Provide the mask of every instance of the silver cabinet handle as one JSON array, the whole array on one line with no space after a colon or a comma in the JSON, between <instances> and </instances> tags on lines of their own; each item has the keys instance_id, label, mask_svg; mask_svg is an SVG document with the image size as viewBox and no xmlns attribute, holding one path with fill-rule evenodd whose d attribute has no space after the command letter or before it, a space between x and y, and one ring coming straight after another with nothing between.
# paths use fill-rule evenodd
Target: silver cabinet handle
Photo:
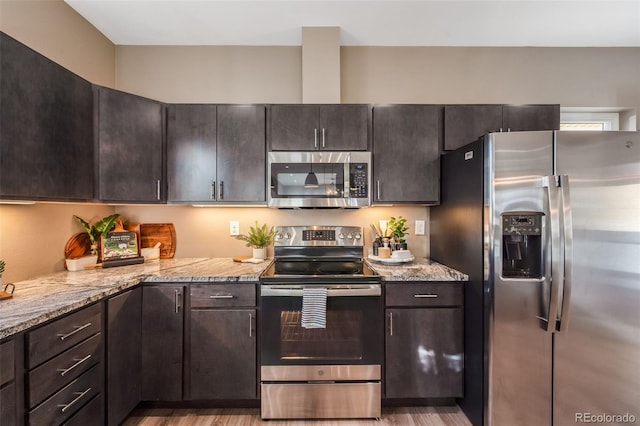
<instances>
[{"instance_id":1,"label":"silver cabinet handle","mask_svg":"<svg viewBox=\"0 0 640 426\"><path fill-rule=\"evenodd\" d=\"M67 404L59 404L58 407L61 407L61 411L64 412L75 404L84 397L87 393L91 391L91 387L86 390L82 392L75 392L74 395L78 395L77 397Z\"/></svg>"},{"instance_id":2,"label":"silver cabinet handle","mask_svg":"<svg viewBox=\"0 0 640 426\"><path fill-rule=\"evenodd\" d=\"M393 314L391 311L389 314L389 320L390 328L389 326L390 332L390 336L393 336Z\"/></svg>"},{"instance_id":3,"label":"silver cabinet handle","mask_svg":"<svg viewBox=\"0 0 640 426\"><path fill-rule=\"evenodd\" d=\"M322 128L322 148L325 148L325 128Z\"/></svg>"},{"instance_id":4,"label":"silver cabinet handle","mask_svg":"<svg viewBox=\"0 0 640 426\"><path fill-rule=\"evenodd\" d=\"M63 376L74 369L81 365L83 363L91 358L90 354L79 360L76 358L72 359L77 362L71 366L65 369L57 369L58 372L60 372L60 375Z\"/></svg>"},{"instance_id":5,"label":"silver cabinet handle","mask_svg":"<svg viewBox=\"0 0 640 426\"><path fill-rule=\"evenodd\" d=\"M63 341L77 333L82 330L92 325L92 323L87 323L85 324L77 327L72 331L66 334L57 334L58 337L60 337L60 340Z\"/></svg>"},{"instance_id":6,"label":"silver cabinet handle","mask_svg":"<svg viewBox=\"0 0 640 426\"><path fill-rule=\"evenodd\" d=\"M212 299L232 299L236 297L233 295L210 295L209 298Z\"/></svg>"},{"instance_id":7,"label":"silver cabinet handle","mask_svg":"<svg viewBox=\"0 0 640 426\"><path fill-rule=\"evenodd\" d=\"M158 179L156 183L157 188L157 200L159 200L161 199L161 195L160 180Z\"/></svg>"},{"instance_id":8,"label":"silver cabinet handle","mask_svg":"<svg viewBox=\"0 0 640 426\"><path fill-rule=\"evenodd\" d=\"M249 313L249 337L251 337L253 336L252 332L253 324L253 317L251 313Z\"/></svg>"},{"instance_id":9,"label":"silver cabinet handle","mask_svg":"<svg viewBox=\"0 0 640 426\"><path fill-rule=\"evenodd\" d=\"M211 200L215 200L215 196L216 190L215 185L215 181L211 181L211 188L210 195Z\"/></svg>"},{"instance_id":10,"label":"silver cabinet handle","mask_svg":"<svg viewBox=\"0 0 640 426\"><path fill-rule=\"evenodd\" d=\"M318 133L317 128L314 128L314 148L318 148Z\"/></svg>"},{"instance_id":11,"label":"silver cabinet handle","mask_svg":"<svg viewBox=\"0 0 640 426\"><path fill-rule=\"evenodd\" d=\"M179 313L180 311L180 297L181 295L179 290L175 290L174 299L174 303L175 313Z\"/></svg>"},{"instance_id":12,"label":"silver cabinet handle","mask_svg":"<svg viewBox=\"0 0 640 426\"><path fill-rule=\"evenodd\" d=\"M560 179L561 209L563 220L564 264L563 295L561 309L559 314L558 329L559 332L567 331L568 327L569 314L572 285L573 238L572 212L571 208L569 176L561 174Z\"/></svg>"},{"instance_id":13,"label":"silver cabinet handle","mask_svg":"<svg viewBox=\"0 0 640 426\"><path fill-rule=\"evenodd\" d=\"M381 196L381 188L380 180L377 180L377 197L378 201L380 200Z\"/></svg>"},{"instance_id":14,"label":"silver cabinet handle","mask_svg":"<svg viewBox=\"0 0 640 426\"><path fill-rule=\"evenodd\" d=\"M224 182L222 181L220 181L220 200L223 200L224 194Z\"/></svg>"},{"instance_id":15,"label":"silver cabinet handle","mask_svg":"<svg viewBox=\"0 0 640 426\"><path fill-rule=\"evenodd\" d=\"M438 298L438 294L414 294L414 298Z\"/></svg>"}]
</instances>

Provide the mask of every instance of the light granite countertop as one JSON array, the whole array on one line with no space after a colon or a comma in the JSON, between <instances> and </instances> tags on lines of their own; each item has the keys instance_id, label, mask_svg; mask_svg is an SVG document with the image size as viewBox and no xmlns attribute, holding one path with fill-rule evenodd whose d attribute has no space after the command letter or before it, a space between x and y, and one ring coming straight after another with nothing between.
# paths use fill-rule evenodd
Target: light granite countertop
<instances>
[{"instance_id":1,"label":"light granite countertop","mask_svg":"<svg viewBox=\"0 0 640 426\"><path fill-rule=\"evenodd\" d=\"M256 282L271 264L270 260L258 264L233 262L232 258L178 258L148 262L143 264L73 272L59 272L15 283L14 297L0 302L0 340L13 335L137 285L141 282L168 282L189 283L193 282L228 283ZM385 265L374 261L366 260L371 269L386 282L417 281L467 281L468 277L460 272L428 259L418 259L410 263L398 265Z\"/></svg>"},{"instance_id":2,"label":"light granite countertop","mask_svg":"<svg viewBox=\"0 0 640 426\"><path fill-rule=\"evenodd\" d=\"M468 281L468 275L426 258L422 258L406 263L393 264L391 265L368 259L366 261L368 265L376 274L380 275L383 281L388 282L417 281Z\"/></svg>"},{"instance_id":3,"label":"light granite countertop","mask_svg":"<svg viewBox=\"0 0 640 426\"><path fill-rule=\"evenodd\" d=\"M143 264L73 272L59 272L15 283L15 290L12 298L0 301L0 339L10 336L97 301L143 282L256 282L271 262L267 261L257 264L233 262L232 258L180 258L147 262Z\"/></svg>"}]
</instances>

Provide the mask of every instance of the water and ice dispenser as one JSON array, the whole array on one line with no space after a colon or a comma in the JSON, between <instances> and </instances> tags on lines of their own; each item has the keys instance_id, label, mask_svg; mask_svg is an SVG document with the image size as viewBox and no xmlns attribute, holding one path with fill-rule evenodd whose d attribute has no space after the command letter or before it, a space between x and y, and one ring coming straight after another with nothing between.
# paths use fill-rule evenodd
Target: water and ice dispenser
<instances>
[{"instance_id":1,"label":"water and ice dispenser","mask_svg":"<svg viewBox=\"0 0 640 426\"><path fill-rule=\"evenodd\" d=\"M543 229L542 224L544 213L538 212L506 212L501 215L502 223L502 274L503 278L522 279L537 279L542 278L544 273L543 257Z\"/></svg>"}]
</instances>

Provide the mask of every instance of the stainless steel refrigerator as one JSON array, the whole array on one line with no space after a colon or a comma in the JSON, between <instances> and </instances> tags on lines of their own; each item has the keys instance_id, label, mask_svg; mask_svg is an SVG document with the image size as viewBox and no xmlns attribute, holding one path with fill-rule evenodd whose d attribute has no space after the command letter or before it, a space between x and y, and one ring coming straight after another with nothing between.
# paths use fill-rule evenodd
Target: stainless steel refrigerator
<instances>
[{"instance_id":1,"label":"stainless steel refrigerator","mask_svg":"<svg viewBox=\"0 0 640 426\"><path fill-rule=\"evenodd\" d=\"M467 273L470 279L465 288L465 397L458 402L474 425L509 426L513 425L560 426L587 423L640 423L640 132L544 132L491 133L482 139L443 156L441 205L431 208L431 258Z\"/></svg>"}]
</instances>

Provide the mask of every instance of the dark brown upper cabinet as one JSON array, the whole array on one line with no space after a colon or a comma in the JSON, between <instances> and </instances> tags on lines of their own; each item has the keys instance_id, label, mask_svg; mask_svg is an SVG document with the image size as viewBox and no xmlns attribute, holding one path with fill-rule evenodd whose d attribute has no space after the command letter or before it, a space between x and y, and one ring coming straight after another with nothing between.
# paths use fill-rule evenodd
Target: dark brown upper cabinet
<instances>
[{"instance_id":1,"label":"dark brown upper cabinet","mask_svg":"<svg viewBox=\"0 0 640 426\"><path fill-rule=\"evenodd\" d=\"M99 200L107 202L162 203L166 199L164 171L164 107L160 102L105 87L95 86L96 106L96 137L98 157L97 162L97 176Z\"/></svg>"},{"instance_id":2,"label":"dark brown upper cabinet","mask_svg":"<svg viewBox=\"0 0 640 426\"><path fill-rule=\"evenodd\" d=\"M442 144L442 105L384 105L373 107L373 204L435 204L439 203L440 185L440 148Z\"/></svg>"},{"instance_id":3,"label":"dark brown upper cabinet","mask_svg":"<svg viewBox=\"0 0 640 426\"><path fill-rule=\"evenodd\" d=\"M454 150L476 140L487 133L506 131L521 131L558 130L560 122L560 106L555 104L545 105L503 105L499 104L481 105L472 104L466 105L446 105L444 111L444 151Z\"/></svg>"},{"instance_id":4,"label":"dark brown upper cabinet","mask_svg":"<svg viewBox=\"0 0 640 426\"><path fill-rule=\"evenodd\" d=\"M366 105L348 104L306 105L272 105L270 109L270 149L274 151L309 151L318 150L337 151L368 150L369 145L368 140L369 107Z\"/></svg>"},{"instance_id":5,"label":"dark brown upper cabinet","mask_svg":"<svg viewBox=\"0 0 640 426\"><path fill-rule=\"evenodd\" d=\"M168 106L167 149L168 201L178 203L260 203L266 201L266 107L262 105L227 105L181 104Z\"/></svg>"},{"instance_id":6,"label":"dark brown upper cabinet","mask_svg":"<svg viewBox=\"0 0 640 426\"><path fill-rule=\"evenodd\" d=\"M94 198L93 165L94 157L93 134L93 95L90 83L5 34L0 33L0 121L0 198L23 200L88 201Z\"/></svg>"}]
</instances>

